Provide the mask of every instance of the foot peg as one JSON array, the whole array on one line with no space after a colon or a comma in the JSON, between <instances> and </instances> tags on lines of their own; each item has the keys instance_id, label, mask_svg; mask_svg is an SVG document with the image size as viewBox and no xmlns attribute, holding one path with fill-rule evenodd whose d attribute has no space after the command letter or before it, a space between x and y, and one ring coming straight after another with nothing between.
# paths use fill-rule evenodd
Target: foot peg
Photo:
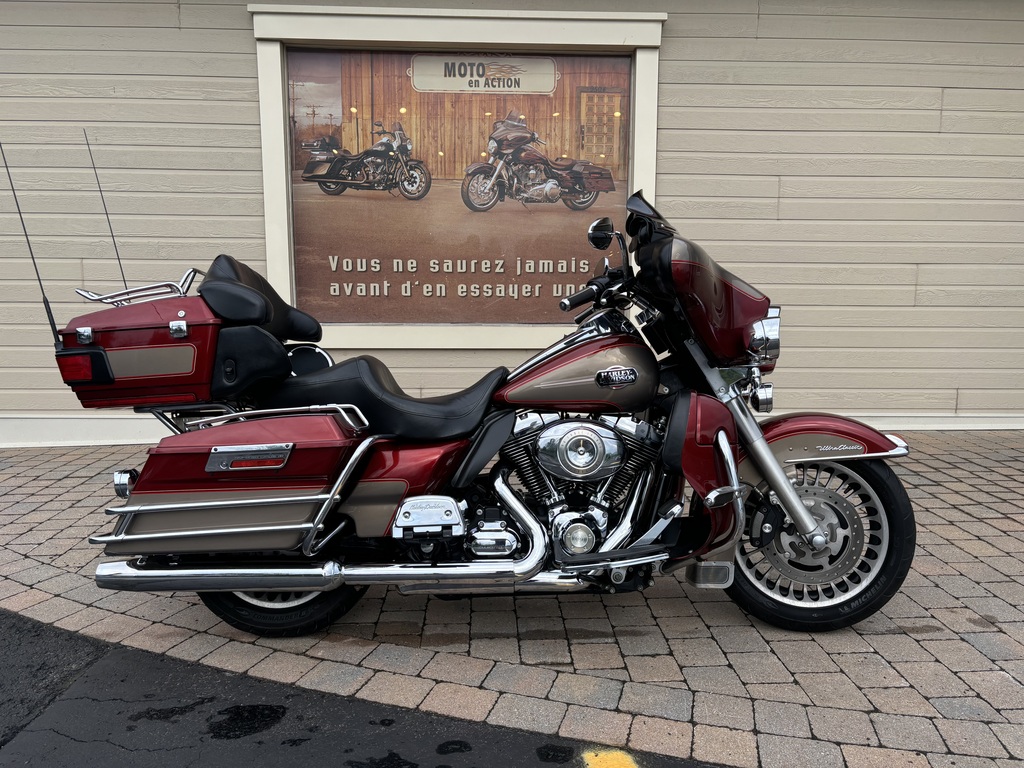
<instances>
[{"instance_id":1,"label":"foot peg","mask_svg":"<svg viewBox=\"0 0 1024 768\"><path fill-rule=\"evenodd\" d=\"M733 583L734 569L734 563L730 561L702 561L687 566L684 572L684 577L687 583L697 588L722 589L729 587Z\"/></svg>"}]
</instances>

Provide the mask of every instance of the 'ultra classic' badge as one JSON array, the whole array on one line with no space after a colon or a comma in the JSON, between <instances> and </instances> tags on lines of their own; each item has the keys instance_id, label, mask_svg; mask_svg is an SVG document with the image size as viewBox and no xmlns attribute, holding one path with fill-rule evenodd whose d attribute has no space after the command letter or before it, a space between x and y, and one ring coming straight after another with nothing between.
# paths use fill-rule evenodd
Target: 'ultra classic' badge
<instances>
[{"instance_id":1,"label":"'ultra classic' badge","mask_svg":"<svg viewBox=\"0 0 1024 768\"><path fill-rule=\"evenodd\" d=\"M628 368L620 366L613 366L613 367L599 371L596 376L596 382L599 386L617 389L636 383L639 377L638 372L635 368Z\"/></svg>"}]
</instances>

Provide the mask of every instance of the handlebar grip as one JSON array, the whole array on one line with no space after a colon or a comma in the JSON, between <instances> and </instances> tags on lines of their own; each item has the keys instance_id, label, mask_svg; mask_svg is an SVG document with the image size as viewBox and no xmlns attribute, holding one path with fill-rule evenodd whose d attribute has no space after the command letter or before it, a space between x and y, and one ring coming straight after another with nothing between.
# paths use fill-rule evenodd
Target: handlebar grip
<instances>
[{"instance_id":1,"label":"handlebar grip","mask_svg":"<svg viewBox=\"0 0 1024 768\"><path fill-rule=\"evenodd\" d=\"M586 303L595 300L601 291L596 287L592 285L588 285L587 287L577 293L560 300L559 307L562 311L567 312L572 310Z\"/></svg>"}]
</instances>

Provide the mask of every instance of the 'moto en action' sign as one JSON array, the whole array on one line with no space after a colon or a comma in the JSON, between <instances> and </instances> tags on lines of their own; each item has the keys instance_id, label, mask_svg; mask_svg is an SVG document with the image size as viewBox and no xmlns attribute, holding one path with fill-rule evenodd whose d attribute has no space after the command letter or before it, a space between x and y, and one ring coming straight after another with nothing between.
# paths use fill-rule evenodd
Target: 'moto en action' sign
<instances>
[{"instance_id":1,"label":"'moto en action' sign","mask_svg":"<svg viewBox=\"0 0 1024 768\"><path fill-rule=\"evenodd\" d=\"M546 94L554 92L559 76L554 59L542 57L509 57L490 54L468 55L418 54L413 56L409 72L414 90L421 92L499 93Z\"/></svg>"}]
</instances>

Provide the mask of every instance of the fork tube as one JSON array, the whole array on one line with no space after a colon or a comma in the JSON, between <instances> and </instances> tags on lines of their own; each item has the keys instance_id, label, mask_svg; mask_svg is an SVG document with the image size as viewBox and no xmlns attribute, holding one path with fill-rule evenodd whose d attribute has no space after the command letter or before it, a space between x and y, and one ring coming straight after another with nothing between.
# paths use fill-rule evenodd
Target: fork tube
<instances>
[{"instance_id":1,"label":"fork tube","mask_svg":"<svg viewBox=\"0 0 1024 768\"><path fill-rule=\"evenodd\" d=\"M488 193L491 188L497 179L501 171L505 164L504 158L502 158L495 167L495 171L492 177L484 187L482 191L484 194Z\"/></svg>"},{"instance_id":2,"label":"fork tube","mask_svg":"<svg viewBox=\"0 0 1024 768\"><path fill-rule=\"evenodd\" d=\"M815 520L794 489L788 477L769 447L758 424L746 406L741 397L736 396L724 402L733 416L746 448L772 489L780 499L782 507L789 515L799 532L812 548L821 550L827 543L827 539Z\"/></svg>"}]
</instances>

